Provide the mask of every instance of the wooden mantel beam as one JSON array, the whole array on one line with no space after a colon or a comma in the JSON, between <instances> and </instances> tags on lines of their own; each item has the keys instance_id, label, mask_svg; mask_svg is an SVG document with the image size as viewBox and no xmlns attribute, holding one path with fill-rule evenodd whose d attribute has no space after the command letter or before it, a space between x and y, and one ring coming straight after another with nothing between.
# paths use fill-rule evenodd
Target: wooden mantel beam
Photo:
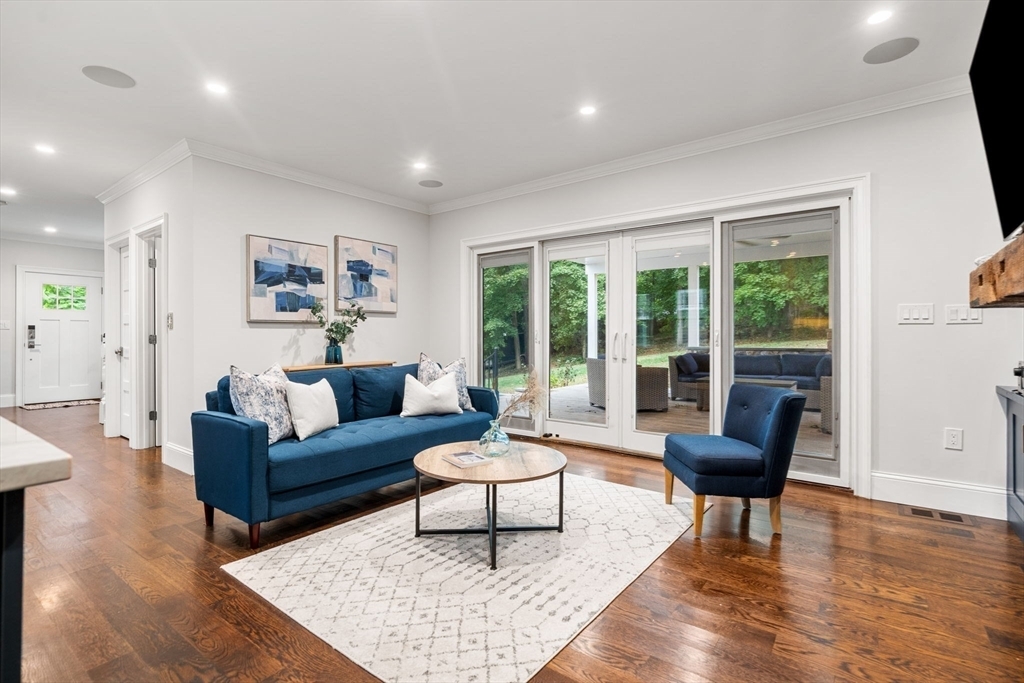
<instances>
[{"instance_id":1,"label":"wooden mantel beam","mask_svg":"<svg viewBox=\"0 0 1024 683\"><path fill-rule=\"evenodd\" d=\"M970 307L975 308L1024 308L1024 236L1018 236L970 274Z\"/></svg>"}]
</instances>

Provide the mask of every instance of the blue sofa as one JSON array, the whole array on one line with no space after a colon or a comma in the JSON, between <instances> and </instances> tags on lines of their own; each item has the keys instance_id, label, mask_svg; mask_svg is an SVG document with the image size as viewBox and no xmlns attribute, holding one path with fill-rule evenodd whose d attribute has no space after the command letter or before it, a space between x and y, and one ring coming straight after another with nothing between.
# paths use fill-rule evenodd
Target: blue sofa
<instances>
[{"instance_id":1,"label":"blue sofa","mask_svg":"<svg viewBox=\"0 0 1024 683\"><path fill-rule=\"evenodd\" d=\"M411 461L420 450L445 443L478 439L498 413L497 397L489 388L469 387L470 398L477 412L466 411L459 415L400 418L406 374L417 376L417 364L393 367L356 369L335 368L287 373L291 381L312 384L326 378L334 391L341 424L300 442L293 436L268 446L267 423L236 416L230 400L228 376L218 382L217 389L206 394L207 410L191 414L196 494L205 507L207 526L212 526L214 509L219 509L249 524L250 547L258 548L260 523L413 478L415 472Z\"/></svg>"},{"instance_id":2,"label":"blue sofa","mask_svg":"<svg viewBox=\"0 0 1024 683\"><path fill-rule=\"evenodd\" d=\"M734 375L737 380L748 379L769 379L790 380L794 382L798 391L807 397L806 410L820 411L821 377L832 375L832 354L820 352L783 352L776 353L751 353L737 352L734 356ZM668 357L671 398L675 400L697 400L696 382L709 376L710 357L708 353L691 352L683 355Z\"/></svg>"}]
</instances>

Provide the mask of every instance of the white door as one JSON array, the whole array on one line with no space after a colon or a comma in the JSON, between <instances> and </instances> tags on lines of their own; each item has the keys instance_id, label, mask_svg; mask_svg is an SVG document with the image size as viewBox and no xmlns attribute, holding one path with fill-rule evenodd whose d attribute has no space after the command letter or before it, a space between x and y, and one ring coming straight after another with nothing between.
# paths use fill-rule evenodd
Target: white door
<instances>
[{"instance_id":1,"label":"white door","mask_svg":"<svg viewBox=\"0 0 1024 683\"><path fill-rule=\"evenodd\" d=\"M24 275L23 303L25 312L26 336L23 373L24 381L23 403L27 404L99 398L101 377L100 366L102 279L98 277L50 274L30 271Z\"/></svg>"},{"instance_id":2,"label":"white door","mask_svg":"<svg viewBox=\"0 0 1024 683\"><path fill-rule=\"evenodd\" d=\"M130 438L132 418L132 396L130 338L130 324L131 316L129 295L130 291L129 247L123 247L120 251L120 315L119 346L115 353L118 357L121 390L120 405L120 426L121 437Z\"/></svg>"}]
</instances>

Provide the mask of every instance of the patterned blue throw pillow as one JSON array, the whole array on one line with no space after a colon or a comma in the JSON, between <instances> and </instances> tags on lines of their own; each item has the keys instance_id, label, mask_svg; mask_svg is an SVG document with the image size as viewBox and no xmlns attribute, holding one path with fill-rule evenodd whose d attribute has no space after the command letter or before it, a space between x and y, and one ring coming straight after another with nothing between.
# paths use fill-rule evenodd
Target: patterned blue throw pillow
<instances>
[{"instance_id":1,"label":"patterned blue throw pillow","mask_svg":"<svg viewBox=\"0 0 1024 683\"><path fill-rule=\"evenodd\" d=\"M464 357L460 358L444 367L421 352L418 366L417 377L418 381L426 386L447 374L455 374L460 409L464 411L476 412L471 402L467 387L467 371Z\"/></svg>"},{"instance_id":2,"label":"patterned blue throw pillow","mask_svg":"<svg viewBox=\"0 0 1024 683\"><path fill-rule=\"evenodd\" d=\"M247 418L264 422L268 425L269 445L294 434L293 425L288 406L286 389L287 377L280 366L276 364L260 375L254 375L231 365L230 374L230 394L232 405L236 413Z\"/></svg>"}]
</instances>

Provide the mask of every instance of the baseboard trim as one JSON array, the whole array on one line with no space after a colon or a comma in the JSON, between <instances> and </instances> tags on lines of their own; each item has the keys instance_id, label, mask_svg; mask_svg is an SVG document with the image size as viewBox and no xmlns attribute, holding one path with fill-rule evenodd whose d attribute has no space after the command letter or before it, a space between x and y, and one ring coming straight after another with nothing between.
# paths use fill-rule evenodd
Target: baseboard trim
<instances>
[{"instance_id":1,"label":"baseboard trim","mask_svg":"<svg viewBox=\"0 0 1024 683\"><path fill-rule=\"evenodd\" d=\"M194 475L193 454L192 450L179 445L168 442L163 445L162 450L162 462L166 465L190 475Z\"/></svg>"},{"instance_id":2,"label":"baseboard trim","mask_svg":"<svg viewBox=\"0 0 1024 683\"><path fill-rule=\"evenodd\" d=\"M1007 520L1005 488L875 471L871 475L871 491L873 499L971 515L1002 520Z\"/></svg>"},{"instance_id":3,"label":"baseboard trim","mask_svg":"<svg viewBox=\"0 0 1024 683\"><path fill-rule=\"evenodd\" d=\"M0 408L6 408L15 406L15 394L0 394Z\"/></svg>"}]
</instances>

